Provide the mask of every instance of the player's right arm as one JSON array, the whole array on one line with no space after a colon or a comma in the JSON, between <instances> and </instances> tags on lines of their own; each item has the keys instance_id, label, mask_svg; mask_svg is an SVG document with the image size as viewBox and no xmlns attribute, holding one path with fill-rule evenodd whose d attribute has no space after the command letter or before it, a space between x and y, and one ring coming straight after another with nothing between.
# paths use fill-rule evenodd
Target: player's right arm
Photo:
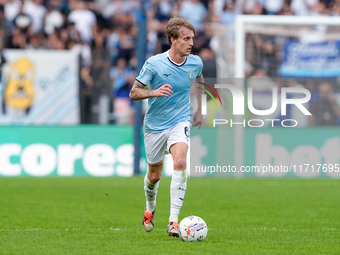
<instances>
[{"instance_id":1,"label":"player's right arm","mask_svg":"<svg viewBox=\"0 0 340 255\"><path fill-rule=\"evenodd\" d=\"M162 97L160 96L168 97L172 95L172 89L171 85L167 84L163 85L157 89L155 90L150 90L146 89L146 86L139 82L140 81L135 80L132 88L130 92L129 96L132 101L137 100L141 100L153 97Z\"/></svg>"}]
</instances>

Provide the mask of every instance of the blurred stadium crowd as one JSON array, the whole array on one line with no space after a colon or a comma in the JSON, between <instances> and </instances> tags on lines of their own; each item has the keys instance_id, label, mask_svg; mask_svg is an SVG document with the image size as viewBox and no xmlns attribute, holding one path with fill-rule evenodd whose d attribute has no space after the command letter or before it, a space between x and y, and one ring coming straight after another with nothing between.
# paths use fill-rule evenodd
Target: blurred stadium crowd
<instances>
[{"instance_id":1,"label":"blurred stadium crowd","mask_svg":"<svg viewBox=\"0 0 340 255\"><path fill-rule=\"evenodd\" d=\"M0 0L0 48L19 49L41 49L70 50L79 52L81 57L81 66L80 75L81 79L82 109L82 123L98 123L98 103L102 95L109 95L115 115L111 120L112 123L129 124L133 122L128 94L136 75L136 47L138 27L137 19L140 7L140 1L106 0ZM340 16L340 0L166 0L146 0L148 29L147 34L147 57L166 51L169 47L166 42L165 32L166 24L170 17L177 16L185 17L193 23L198 31L192 53L197 54L202 58L205 66L203 73L205 77L216 77L216 65L213 38L214 34L209 24L216 23L227 25L234 25L236 15L242 14L265 15L298 15L321 16L325 15ZM259 36L254 35L247 38L247 50L262 51L258 54L252 54L252 59L247 59L251 67L247 77L277 77L277 68L268 69L263 66L271 60L272 66L277 65L277 59L273 54L273 45L269 40L265 41ZM330 107L336 116L340 116L340 110L330 103ZM324 85L323 90L332 89Z\"/></svg>"}]
</instances>

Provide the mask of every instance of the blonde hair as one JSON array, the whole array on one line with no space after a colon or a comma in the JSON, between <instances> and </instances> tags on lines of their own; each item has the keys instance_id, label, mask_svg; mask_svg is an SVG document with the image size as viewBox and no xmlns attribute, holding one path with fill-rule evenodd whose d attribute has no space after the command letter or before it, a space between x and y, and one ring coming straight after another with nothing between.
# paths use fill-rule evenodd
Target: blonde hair
<instances>
[{"instance_id":1,"label":"blonde hair","mask_svg":"<svg viewBox=\"0 0 340 255\"><path fill-rule=\"evenodd\" d=\"M166 31L167 42L171 47L172 45L171 38L177 39L179 36L179 28L183 26L193 31L194 33L194 35L196 35L196 31L194 27L191 22L184 18L182 18L174 17L169 20L167 24Z\"/></svg>"}]
</instances>

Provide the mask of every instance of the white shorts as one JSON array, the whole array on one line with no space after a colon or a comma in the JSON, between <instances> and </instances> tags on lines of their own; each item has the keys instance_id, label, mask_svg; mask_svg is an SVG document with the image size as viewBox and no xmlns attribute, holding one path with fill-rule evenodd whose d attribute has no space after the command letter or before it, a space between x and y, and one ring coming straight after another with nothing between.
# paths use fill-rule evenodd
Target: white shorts
<instances>
[{"instance_id":1,"label":"white shorts","mask_svg":"<svg viewBox=\"0 0 340 255\"><path fill-rule=\"evenodd\" d=\"M164 155L169 153L169 148L174 144L181 142L186 143L189 147L189 134L191 123L187 121L183 121L178 123L174 126L160 133L144 133L145 150L146 152L147 160L149 164L155 164L159 162L164 159Z\"/></svg>"}]
</instances>

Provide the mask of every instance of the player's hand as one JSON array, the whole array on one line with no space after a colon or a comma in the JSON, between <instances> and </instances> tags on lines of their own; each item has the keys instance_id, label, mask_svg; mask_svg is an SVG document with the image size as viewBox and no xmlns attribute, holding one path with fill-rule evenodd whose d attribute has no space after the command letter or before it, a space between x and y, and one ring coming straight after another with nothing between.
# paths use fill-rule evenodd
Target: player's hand
<instances>
[{"instance_id":1,"label":"player's hand","mask_svg":"<svg viewBox=\"0 0 340 255\"><path fill-rule=\"evenodd\" d=\"M167 97L171 96L173 92L172 90L172 86L168 84L164 84L166 85L163 85L157 89L155 91L155 95L156 97L160 97L162 96Z\"/></svg>"},{"instance_id":2,"label":"player's hand","mask_svg":"<svg viewBox=\"0 0 340 255\"><path fill-rule=\"evenodd\" d=\"M200 129L203 121L203 116L200 110L196 111L193 117L193 126L199 126L199 130Z\"/></svg>"}]
</instances>

